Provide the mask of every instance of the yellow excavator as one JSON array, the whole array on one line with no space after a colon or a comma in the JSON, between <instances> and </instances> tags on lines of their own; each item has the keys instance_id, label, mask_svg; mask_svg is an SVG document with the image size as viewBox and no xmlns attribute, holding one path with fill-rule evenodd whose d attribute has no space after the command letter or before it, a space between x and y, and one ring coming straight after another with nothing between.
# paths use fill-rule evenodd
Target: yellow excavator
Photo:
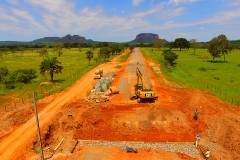
<instances>
[{"instance_id":1,"label":"yellow excavator","mask_svg":"<svg viewBox=\"0 0 240 160\"><path fill-rule=\"evenodd\" d=\"M139 103L144 101L153 102L158 99L158 96L155 95L155 91L151 89L147 89L146 86L145 78L144 77L140 71L138 67L136 69L137 80L137 84L134 85L135 92L135 96L130 97L131 100L137 99L138 104ZM141 84L140 82L141 79Z\"/></svg>"},{"instance_id":2,"label":"yellow excavator","mask_svg":"<svg viewBox=\"0 0 240 160\"><path fill-rule=\"evenodd\" d=\"M99 69L99 68L95 70L95 73L93 77L95 79L100 79L103 75L103 69Z\"/></svg>"}]
</instances>

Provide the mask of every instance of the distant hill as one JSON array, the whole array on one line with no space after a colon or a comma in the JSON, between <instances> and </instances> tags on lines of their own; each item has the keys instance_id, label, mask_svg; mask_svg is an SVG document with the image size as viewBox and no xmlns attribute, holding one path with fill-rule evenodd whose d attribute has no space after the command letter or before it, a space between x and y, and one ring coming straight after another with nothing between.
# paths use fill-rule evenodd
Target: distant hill
<instances>
[{"instance_id":1,"label":"distant hill","mask_svg":"<svg viewBox=\"0 0 240 160\"><path fill-rule=\"evenodd\" d=\"M16 44L25 43L27 42L15 41L0 41L1 46L2 45L6 44L7 45Z\"/></svg>"},{"instance_id":2,"label":"distant hill","mask_svg":"<svg viewBox=\"0 0 240 160\"><path fill-rule=\"evenodd\" d=\"M34 43L38 43L51 42L62 42L66 43L79 42L94 42L90 39L87 40L85 37L82 37L78 35L73 35L67 34L66 36L62 37L46 37L39 39L37 39L30 42Z\"/></svg>"},{"instance_id":3,"label":"distant hill","mask_svg":"<svg viewBox=\"0 0 240 160\"><path fill-rule=\"evenodd\" d=\"M49 42L53 42L56 41L60 39L60 37L46 37L38 39L37 39L30 42L37 43Z\"/></svg>"},{"instance_id":4,"label":"distant hill","mask_svg":"<svg viewBox=\"0 0 240 160\"><path fill-rule=\"evenodd\" d=\"M127 43L133 44L136 43L153 43L154 41L159 39L159 38L158 34L148 33L141 33L137 35L135 39Z\"/></svg>"}]
</instances>

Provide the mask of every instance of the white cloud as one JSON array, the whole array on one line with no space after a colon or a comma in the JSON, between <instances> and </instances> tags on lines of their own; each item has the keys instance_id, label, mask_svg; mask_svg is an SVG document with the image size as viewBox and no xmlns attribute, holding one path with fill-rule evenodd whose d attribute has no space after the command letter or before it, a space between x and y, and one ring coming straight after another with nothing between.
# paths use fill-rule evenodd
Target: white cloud
<instances>
[{"instance_id":1,"label":"white cloud","mask_svg":"<svg viewBox=\"0 0 240 160\"><path fill-rule=\"evenodd\" d=\"M18 5L19 4L19 0L7 0L7 2L11 4Z\"/></svg>"},{"instance_id":2,"label":"white cloud","mask_svg":"<svg viewBox=\"0 0 240 160\"><path fill-rule=\"evenodd\" d=\"M28 11L16 9L12 8L11 10L14 15L18 17L20 17L29 21L33 22L34 20L34 18L30 15Z\"/></svg>"},{"instance_id":3,"label":"white cloud","mask_svg":"<svg viewBox=\"0 0 240 160\"><path fill-rule=\"evenodd\" d=\"M228 4L231 6L240 6L240 1L238 0L229 0Z\"/></svg>"},{"instance_id":4,"label":"white cloud","mask_svg":"<svg viewBox=\"0 0 240 160\"><path fill-rule=\"evenodd\" d=\"M25 0L25 2L33 5L36 7L41 7L45 9L49 12L51 13L66 14L74 8L74 4L71 3L71 2L64 0Z\"/></svg>"},{"instance_id":5,"label":"white cloud","mask_svg":"<svg viewBox=\"0 0 240 160\"><path fill-rule=\"evenodd\" d=\"M153 8L150 9L146 11L136 13L132 14L132 17L140 17L138 18L145 17L151 15L156 15L154 16L158 18L159 19L165 19L173 17L179 16L183 14L184 14L184 9L183 7L168 9L164 10L164 8L166 4L166 2L165 4L164 2L159 4Z\"/></svg>"},{"instance_id":6,"label":"white cloud","mask_svg":"<svg viewBox=\"0 0 240 160\"><path fill-rule=\"evenodd\" d=\"M181 3L195 2L199 1L201 0L169 0L169 4L170 3L177 5Z\"/></svg>"},{"instance_id":7,"label":"white cloud","mask_svg":"<svg viewBox=\"0 0 240 160\"><path fill-rule=\"evenodd\" d=\"M132 0L133 7L134 6L139 6L141 2L145 1L143 0Z\"/></svg>"},{"instance_id":8,"label":"white cloud","mask_svg":"<svg viewBox=\"0 0 240 160\"><path fill-rule=\"evenodd\" d=\"M202 27L198 29L202 30L205 28Z\"/></svg>"},{"instance_id":9,"label":"white cloud","mask_svg":"<svg viewBox=\"0 0 240 160\"><path fill-rule=\"evenodd\" d=\"M123 11L122 9L122 13L125 13L124 9Z\"/></svg>"},{"instance_id":10,"label":"white cloud","mask_svg":"<svg viewBox=\"0 0 240 160\"><path fill-rule=\"evenodd\" d=\"M7 9L0 8L0 19L2 24L4 20L5 21L15 23L22 23L22 21L18 19L14 16L13 16L8 13L10 11Z\"/></svg>"}]
</instances>

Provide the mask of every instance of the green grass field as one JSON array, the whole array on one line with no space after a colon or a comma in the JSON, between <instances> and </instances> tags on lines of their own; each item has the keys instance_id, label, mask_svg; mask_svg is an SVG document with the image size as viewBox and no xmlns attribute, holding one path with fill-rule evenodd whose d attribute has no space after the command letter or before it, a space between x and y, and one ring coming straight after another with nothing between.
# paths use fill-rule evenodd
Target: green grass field
<instances>
[{"instance_id":1,"label":"green grass field","mask_svg":"<svg viewBox=\"0 0 240 160\"><path fill-rule=\"evenodd\" d=\"M212 59L211 55L207 51L207 49L197 49L194 55L192 49L179 51L180 50L172 50L179 55L175 65L170 69L166 68L163 60L162 51L159 51L155 48L141 48L145 56L146 57L154 60L162 65L161 69L163 72L165 77L172 81L174 81L180 85L187 88L194 88L204 90L210 92L224 101L238 105L240 104L240 57L240 50L236 50L226 56L226 62L223 62L223 57L214 59L217 61L214 63L210 62ZM201 71L200 68L205 68L207 71Z\"/></svg>"},{"instance_id":2,"label":"green grass field","mask_svg":"<svg viewBox=\"0 0 240 160\"><path fill-rule=\"evenodd\" d=\"M89 63L85 53L90 48L83 48L80 53L77 48L73 48L69 49L62 49L63 54L60 58L59 56L58 59L62 64L61 64L64 68L61 74L54 74L54 79L55 83L53 85L49 86L44 85L39 88L39 84L44 81L50 81L50 76L48 75L46 76L47 80L45 80L45 77L40 74L39 66L44 58L38 55L37 50L25 50L23 57L19 56L15 56L9 53L0 60L0 65L1 67L5 66L12 72L18 69L23 69L32 68L36 69L38 77L30 84L23 85L19 85L14 89L6 89L3 84L0 84L0 95L5 96L3 95L8 95L17 93L16 96L20 97L29 92L37 90L42 92L38 94L38 98L44 97L42 90L47 88L51 94L59 90L63 90L72 84L83 75L99 64L104 62L99 60L96 62L93 57L89 66L88 62ZM99 48L94 50L94 57L96 57L99 50ZM54 56L52 50L48 49L49 56ZM7 100L6 99L0 98L0 104ZM112 56L108 59L111 59L115 56ZM52 87L57 86L59 87Z\"/></svg>"}]
</instances>

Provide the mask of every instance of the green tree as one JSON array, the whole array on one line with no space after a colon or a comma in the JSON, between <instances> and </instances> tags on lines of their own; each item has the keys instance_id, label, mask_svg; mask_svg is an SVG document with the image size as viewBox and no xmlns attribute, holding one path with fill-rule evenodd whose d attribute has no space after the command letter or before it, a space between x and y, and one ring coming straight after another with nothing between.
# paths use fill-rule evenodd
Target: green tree
<instances>
[{"instance_id":1,"label":"green tree","mask_svg":"<svg viewBox=\"0 0 240 160\"><path fill-rule=\"evenodd\" d=\"M180 48L180 51L185 48L189 49L190 46L189 41L188 41L184 38L178 38L176 39L175 40L175 41L171 43L170 48L170 49L175 48Z\"/></svg>"},{"instance_id":2,"label":"green tree","mask_svg":"<svg viewBox=\"0 0 240 160\"><path fill-rule=\"evenodd\" d=\"M62 63L58 61L57 58L58 57L46 57L43 62L42 61L39 67L40 71L40 73L43 75L45 75L45 73L49 73L52 83L53 82L53 78L54 74L56 74L61 73L63 68L60 64Z\"/></svg>"},{"instance_id":3,"label":"green tree","mask_svg":"<svg viewBox=\"0 0 240 160\"><path fill-rule=\"evenodd\" d=\"M231 52L234 48L234 47L227 38L224 34L222 34L217 37L219 49L220 49L221 55L223 55L224 57L224 61L225 63L225 55L229 53L231 53Z\"/></svg>"},{"instance_id":4,"label":"green tree","mask_svg":"<svg viewBox=\"0 0 240 160\"><path fill-rule=\"evenodd\" d=\"M54 54L57 53L59 57L63 54L62 49L64 46L65 45L61 42L56 42L58 43L54 43L53 48Z\"/></svg>"},{"instance_id":5,"label":"green tree","mask_svg":"<svg viewBox=\"0 0 240 160\"><path fill-rule=\"evenodd\" d=\"M220 57L220 51L218 45L218 41L216 37L214 37L209 43L208 51L211 55L213 59L212 61L214 62L214 59Z\"/></svg>"},{"instance_id":6,"label":"green tree","mask_svg":"<svg viewBox=\"0 0 240 160\"><path fill-rule=\"evenodd\" d=\"M0 58L3 59L4 52L1 50L0 51Z\"/></svg>"},{"instance_id":7,"label":"green tree","mask_svg":"<svg viewBox=\"0 0 240 160\"><path fill-rule=\"evenodd\" d=\"M169 49L163 51L163 56L166 63L169 69L170 67L171 69L171 65L172 66L174 61L177 59L178 59L178 55L174 52Z\"/></svg>"},{"instance_id":8,"label":"green tree","mask_svg":"<svg viewBox=\"0 0 240 160\"><path fill-rule=\"evenodd\" d=\"M78 45L78 51L81 52L82 50L83 44L81 43L79 44Z\"/></svg>"},{"instance_id":9,"label":"green tree","mask_svg":"<svg viewBox=\"0 0 240 160\"><path fill-rule=\"evenodd\" d=\"M95 50L98 46L98 44L97 43L93 43L91 48L93 49L91 50Z\"/></svg>"},{"instance_id":10,"label":"green tree","mask_svg":"<svg viewBox=\"0 0 240 160\"><path fill-rule=\"evenodd\" d=\"M64 43L64 47L68 49L71 49L72 47L71 43Z\"/></svg>"},{"instance_id":11,"label":"green tree","mask_svg":"<svg viewBox=\"0 0 240 160\"><path fill-rule=\"evenodd\" d=\"M18 47L17 50L18 52L19 50L20 56L23 56L25 49L24 47Z\"/></svg>"},{"instance_id":12,"label":"green tree","mask_svg":"<svg viewBox=\"0 0 240 160\"><path fill-rule=\"evenodd\" d=\"M86 57L88 60L89 62L89 66L90 64L90 62L93 57L94 57L94 53L90 50L89 49L86 53Z\"/></svg>"},{"instance_id":13,"label":"green tree","mask_svg":"<svg viewBox=\"0 0 240 160\"><path fill-rule=\"evenodd\" d=\"M0 82L2 82L5 77L9 74L9 71L7 67L0 67Z\"/></svg>"},{"instance_id":14,"label":"green tree","mask_svg":"<svg viewBox=\"0 0 240 160\"><path fill-rule=\"evenodd\" d=\"M43 59L48 55L48 51L46 47L45 47L43 48L42 48L38 51L39 55L43 57Z\"/></svg>"},{"instance_id":15,"label":"green tree","mask_svg":"<svg viewBox=\"0 0 240 160\"><path fill-rule=\"evenodd\" d=\"M103 59L106 63L106 59L110 57L111 50L107 47L103 47L100 49L98 54L100 59L103 58Z\"/></svg>"},{"instance_id":16,"label":"green tree","mask_svg":"<svg viewBox=\"0 0 240 160\"><path fill-rule=\"evenodd\" d=\"M165 47L166 43L164 40L159 39L159 40L154 41L154 47L158 48L158 50L163 47Z\"/></svg>"},{"instance_id":17,"label":"green tree","mask_svg":"<svg viewBox=\"0 0 240 160\"><path fill-rule=\"evenodd\" d=\"M194 54L195 54L196 49L200 46L196 39L190 39L189 44L190 42L190 46L194 51L193 55Z\"/></svg>"},{"instance_id":18,"label":"green tree","mask_svg":"<svg viewBox=\"0 0 240 160\"><path fill-rule=\"evenodd\" d=\"M37 78L36 72L37 73L35 69L19 69L17 70L12 73L12 77L14 77L16 83L25 83L23 84L31 83L32 80L36 78Z\"/></svg>"},{"instance_id":19,"label":"green tree","mask_svg":"<svg viewBox=\"0 0 240 160\"><path fill-rule=\"evenodd\" d=\"M224 57L224 63L225 61L225 54L231 53L231 51L232 51L234 47L233 46L228 40L225 35L222 34L217 37L214 37L209 43L208 51L211 55L213 58L213 62L215 57L216 58L217 58L221 56L222 54Z\"/></svg>"},{"instance_id":20,"label":"green tree","mask_svg":"<svg viewBox=\"0 0 240 160\"><path fill-rule=\"evenodd\" d=\"M3 79L3 83L7 89L11 89L15 88L15 78L11 75L13 74L9 74Z\"/></svg>"},{"instance_id":21,"label":"green tree","mask_svg":"<svg viewBox=\"0 0 240 160\"><path fill-rule=\"evenodd\" d=\"M11 51L12 55L17 56L16 52L16 48L11 48Z\"/></svg>"}]
</instances>

